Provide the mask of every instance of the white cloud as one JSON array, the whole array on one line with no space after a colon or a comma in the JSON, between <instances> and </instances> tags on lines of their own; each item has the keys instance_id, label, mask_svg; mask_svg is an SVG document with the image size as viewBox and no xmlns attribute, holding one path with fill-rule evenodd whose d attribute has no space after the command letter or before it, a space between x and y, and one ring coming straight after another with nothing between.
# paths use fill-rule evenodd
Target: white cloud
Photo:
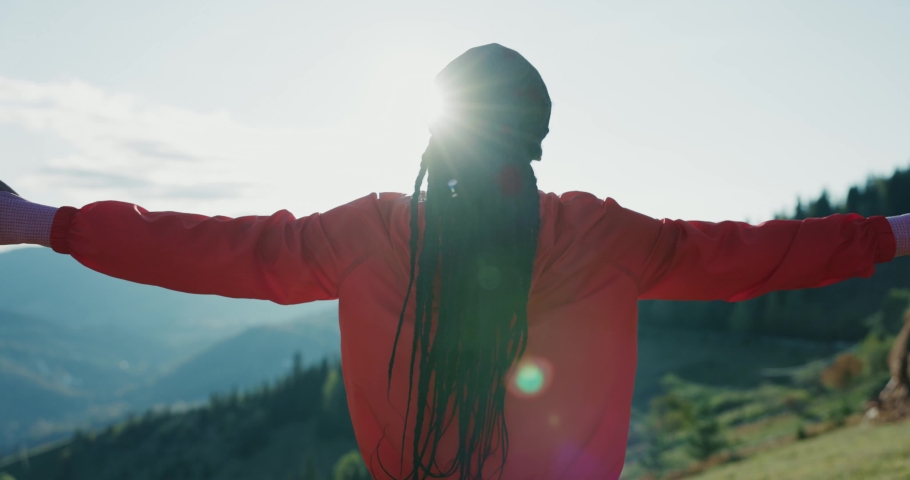
<instances>
[{"instance_id":1,"label":"white cloud","mask_svg":"<svg viewBox=\"0 0 910 480\"><path fill-rule=\"evenodd\" d=\"M426 133L413 120L420 106L413 96L413 85L401 85L385 102L396 101L396 105L378 103L366 106L363 115L326 128L310 129L252 126L236 120L227 112L202 113L175 107L155 104L134 96L111 93L77 80L52 83L41 83L0 77L0 127L25 128L43 138L51 137L64 141L71 151L47 159L29 169L14 182L29 192L35 202L47 197L78 205L101 199L117 199L136 202L151 209L183 210L231 215L269 212L287 207L299 215L331 207L366 194L384 185L407 185L415 172Z\"/></svg>"}]
</instances>

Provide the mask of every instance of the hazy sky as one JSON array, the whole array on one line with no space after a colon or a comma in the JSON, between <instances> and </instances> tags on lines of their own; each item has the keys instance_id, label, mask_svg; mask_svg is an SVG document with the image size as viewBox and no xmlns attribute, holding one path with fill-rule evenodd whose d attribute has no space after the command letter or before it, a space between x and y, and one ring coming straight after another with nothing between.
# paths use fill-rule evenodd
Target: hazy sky
<instances>
[{"instance_id":1,"label":"hazy sky","mask_svg":"<svg viewBox=\"0 0 910 480\"><path fill-rule=\"evenodd\" d=\"M448 61L472 46L495 42L518 50L540 70L554 101L551 129L537 170L541 188L548 191L586 190L652 216L710 220L764 220L827 187L837 197L871 173L887 173L910 162L910 1L693 1L405 2L69 1L50 2L0 0L0 177L31 200L54 205L80 205L102 199L126 200L149 208L232 215L272 212L285 207L300 216L324 210L375 191L410 191L427 137L425 111L432 78Z\"/></svg>"}]
</instances>

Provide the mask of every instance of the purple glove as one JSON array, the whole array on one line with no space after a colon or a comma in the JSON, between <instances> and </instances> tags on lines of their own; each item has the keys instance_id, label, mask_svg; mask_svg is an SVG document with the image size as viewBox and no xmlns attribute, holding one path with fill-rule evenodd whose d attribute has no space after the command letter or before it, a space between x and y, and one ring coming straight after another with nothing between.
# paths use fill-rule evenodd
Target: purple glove
<instances>
[{"instance_id":1,"label":"purple glove","mask_svg":"<svg viewBox=\"0 0 910 480\"><path fill-rule=\"evenodd\" d=\"M896 250L895 257L910 254L910 214L906 214L898 216L887 217L894 234L896 245Z\"/></svg>"},{"instance_id":2,"label":"purple glove","mask_svg":"<svg viewBox=\"0 0 910 480\"><path fill-rule=\"evenodd\" d=\"M25 244L35 244L50 247L50 231L57 208L34 204L20 197L9 187L0 180L0 245Z\"/></svg>"}]
</instances>

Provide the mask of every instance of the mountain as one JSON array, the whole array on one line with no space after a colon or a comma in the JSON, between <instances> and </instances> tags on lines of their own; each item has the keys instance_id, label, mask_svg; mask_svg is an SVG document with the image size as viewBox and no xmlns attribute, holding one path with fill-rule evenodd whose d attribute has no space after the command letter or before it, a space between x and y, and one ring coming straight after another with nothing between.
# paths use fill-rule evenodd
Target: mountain
<instances>
[{"instance_id":1,"label":"mountain","mask_svg":"<svg viewBox=\"0 0 910 480\"><path fill-rule=\"evenodd\" d=\"M121 368L118 362L128 354L115 337L87 335L64 326L27 316L0 310L0 393L0 448L31 436L44 437L51 434L75 412L84 412L97 402L111 397L114 391L135 381L140 372ZM47 420L54 420L56 427L51 427Z\"/></svg>"},{"instance_id":2,"label":"mountain","mask_svg":"<svg viewBox=\"0 0 910 480\"><path fill-rule=\"evenodd\" d=\"M70 433L75 427L110 423L129 409L144 408L147 404L196 400L207 396L210 391L249 386L275 376L298 350L313 359L338 351L337 301L283 307L269 302L187 294L111 278L84 267L70 257L44 249L29 248L0 253L0 447L0 451ZM233 337L233 344L215 346ZM303 321L299 327L289 321Z\"/></svg>"},{"instance_id":3,"label":"mountain","mask_svg":"<svg viewBox=\"0 0 910 480\"><path fill-rule=\"evenodd\" d=\"M321 312L290 322L252 327L216 343L159 372L121 359L129 355L103 337L83 334L70 328L30 317L0 311L0 391L5 392L0 397L0 451L7 451L21 444L33 444L68 434L77 427L101 426L119 418L128 410L140 410L151 406L198 402L207 399L211 393L252 388L287 371L298 352L310 362L340 355L337 309L327 308Z\"/></svg>"},{"instance_id":4,"label":"mountain","mask_svg":"<svg viewBox=\"0 0 910 480\"><path fill-rule=\"evenodd\" d=\"M305 364L340 355L340 333L337 326L337 310L328 310L296 321L273 325L253 327L214 345L174 366L139 390L127 396L133 404L138 405L206 400L212 392L225 392L237 389L244 390L258 386L287 372L295 355L300 353Z\"/></svg>"},{"instance_id":5,"label":"mountain","mask_svg":"<svg viewBox=\"0 0 910 480\"><path fill-rule=\"evenodd\" d=\"M227 298L209 295L190 295L157 287L123 281L93 271L83 266L67 255L61 255L44 248L15 249L0 255L0 309L10 312L48 320L92 333L111 332L125 332L141 336L144 341L155 343L152 349L159 352L163 346L169 355L185 353L237 332L248 326L291 320L326 308L328 302L288 306L283 306L265 301Z\"/></svg>"}]
</instances>

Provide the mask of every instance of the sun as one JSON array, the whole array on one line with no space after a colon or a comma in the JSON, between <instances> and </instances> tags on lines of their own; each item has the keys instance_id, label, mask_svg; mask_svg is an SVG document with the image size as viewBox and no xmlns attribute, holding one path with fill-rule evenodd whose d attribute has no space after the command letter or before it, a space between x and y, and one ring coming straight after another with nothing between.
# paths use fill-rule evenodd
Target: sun
<instances>
[{"instance_id":1,"label":"sun","mask_svg":"<svg viewBox=\"0 0 910 480\"><path fill-rule=\"evenodd\" d=\"M421 100L423 115L428 125L433 125L439 122L446 113L445 103L441 92L435 84L429 82L423 89Z\"/></svg>"}]
</instances>

